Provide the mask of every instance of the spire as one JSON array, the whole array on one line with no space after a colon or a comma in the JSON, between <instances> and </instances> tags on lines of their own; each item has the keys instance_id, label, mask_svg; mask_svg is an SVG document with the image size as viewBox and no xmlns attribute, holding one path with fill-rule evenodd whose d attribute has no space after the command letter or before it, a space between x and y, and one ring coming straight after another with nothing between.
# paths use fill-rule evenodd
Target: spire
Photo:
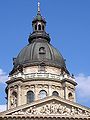
<instances>
[{"instance_id":1,"label":"spire","mask_svg":"<svg viewBox=\"0 0 90 120\"><path fill-rule=\"evenodd\" d=\"M40 14L40 0L38 0L38 14Z\"/></svg>"},{"instance_id":2,"label":"spire","mask_svg":"<svg viewBox=\"0 0 90 120\"><path fill-rule=\"evenodd\" d=\"M30 44L31 42L34 42L37 41L41 39L42 41L47 41L47 42L50 42L50 37L49 37L49 34L46 33L46 29L45 28L46 28L46 22L44 18L42 17L42 15L41 15L41 11L40 11L40 0L38 0L38 8L37 8L37 14L36 17L33 19L33 21L32 21L33 33L32 34L31 33L28 40ZM40 38L40 39L39 38ZM42 38L42 39L41 38Z\"/></svg>"}]
</instances>

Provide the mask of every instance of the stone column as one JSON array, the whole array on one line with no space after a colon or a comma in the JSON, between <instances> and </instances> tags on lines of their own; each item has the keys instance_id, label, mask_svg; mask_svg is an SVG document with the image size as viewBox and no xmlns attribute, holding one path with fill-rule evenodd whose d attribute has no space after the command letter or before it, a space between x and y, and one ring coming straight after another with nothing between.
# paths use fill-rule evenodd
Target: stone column
<instances>
[{"instance_id":1,"label":"stone column","mask_svg":"<svg viewBox=\"0 0 90 120\"><path fill-rule=\"evenodd\" d=\"M65 90L64 95L65 99L68 99L68 90L66 84L65 86Z\"/></svg>"},{"instance_id":2,"label":"stone column","mask_svg":"<svg viewBox=\"0 0 90 120\"><path fill-rule=\"evenodd\" d=\"M48 92L49 91L48 95L51 96L52 96L52 85L49 85L49 86L48 90L49 88Z\"/></svg>"},{"instance_id":3,"label":"stone column","mask_svg":"<svg viewBox=\"0 0 90 120\"><path fill-rule=\"evenodd\" d=\"M35 100L36 100L40 99L38 97L38 85L36 83L35 88Z\"/></svg>"},{"instance_id":4,"label":"stone column","mask_svg":"<svg viewBox=\"0 0 90 120\"><path fill-rule=\"evenodd\" d=\"M17 105L20 106L21 104L21 87L22 86L18 85L18 101Z\"/></svg>"},{"instance_id":5,"label":"stone column","mask_svg":"<svg viewBox=\"0 0 90 120\"><path fill-rule=\"evenodd\" d=\"M74 102L76 102L76 94L74 90L74 97L73 95L74 99Z\"/></svg>"},{"instance_id":6,"label":"stone column","mask_svg":"<svg viewBox=\"0 0 90 120\"><path fill-rule=\"evenodd\" d=\"M8 96L7 107L8 111L9 110L11 105L10 104L11 100L10 102L10 88L8 88Z\"/></svg>"}]
</instances>

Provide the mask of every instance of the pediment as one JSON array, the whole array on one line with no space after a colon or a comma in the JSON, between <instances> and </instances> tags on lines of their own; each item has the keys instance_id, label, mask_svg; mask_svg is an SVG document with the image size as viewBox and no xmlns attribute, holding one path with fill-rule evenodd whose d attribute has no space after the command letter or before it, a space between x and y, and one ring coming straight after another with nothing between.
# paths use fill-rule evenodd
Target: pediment
<instances>
[{"instance_id":1,"label":"pediment","mask_svg":"<svg viewBox=\"0 0 90 120\"><path fill-rule=\"evenodd\" d=\"M38 116L55 116L53 117L62 116L73 116L71 117L75 116L73 117L77 116L81 116L85 117L85 116L89 117L90 115L90 109L77 104L66 100L59 97L55 97L54 96L50 97L40 100L34 102L30 104L24 105L14 109L7 111L2 113L2 116L9 116L7 115L11 116L9 115L16 116L35 116L33 117Z\"/></svg>"}]
</instances>

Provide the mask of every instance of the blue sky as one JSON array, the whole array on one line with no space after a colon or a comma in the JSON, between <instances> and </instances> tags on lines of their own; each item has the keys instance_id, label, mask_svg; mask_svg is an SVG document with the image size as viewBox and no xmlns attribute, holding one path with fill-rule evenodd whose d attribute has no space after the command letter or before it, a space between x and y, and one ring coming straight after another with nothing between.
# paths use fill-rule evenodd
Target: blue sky
<instances>
[{"instance_id":1,"label":"blue sky","mask_svg":"<svg viewBox=\"0 0 90 120\"><path fill-rule=\"evenodd\" d=\"M90 90L89 86L90 82L90 0L41 0L41 12L42 14L45 18L47 22L47 32L50 34L51 38L51 43L61 52L63 56L66 60L66 63L68 70L76 76L76 80L79 84L77 88L77 102L83 105L90 107ZM24 46L28 44L28 37L30 33L31 31L32 33L32 23L31 23L37 12L37 0L1 0L0 3L0 57L0 105L4 104L6 103L5 98L5 94L4 90L5 88L5 84L4 84L8 74L11 70L13 66L12 63L12 58L17 56L19 52Z\"/></svg>"}]
</instances>

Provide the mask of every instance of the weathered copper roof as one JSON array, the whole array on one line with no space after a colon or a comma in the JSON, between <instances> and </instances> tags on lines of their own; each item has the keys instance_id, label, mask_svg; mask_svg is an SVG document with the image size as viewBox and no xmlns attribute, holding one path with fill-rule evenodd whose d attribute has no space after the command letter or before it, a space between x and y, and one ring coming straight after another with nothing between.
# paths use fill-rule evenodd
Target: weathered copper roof
<instances>
[{"instance_id":1,"label":"weathered copper roof","mask_svg":"<svg viewBox=\"0 0 90 120\"><path fill-rule=\"evenodd\" d=\"M32 43L27 45L26 47L22 49L20 53L18 55L14 63L14 65L15 67L19 65L27 66L31 65L29 66L34 65L40 65L42 62L46 65L54 66L59 67L64 67L64 68L66 67L65 64L64 58L62 56L59 51L55 48L49 43L48 42L43 40L44 39L38 39L38 40Z\"/></svg>"},{"instance_id":2,"label":"weathered copper roof","mask_svg":"<svg viewBox=\"0 0 90 120\"><path fill-rule=\"evenodd\" d=\"M46 22L42 17L40 13L38 12L37 16L36 17L32 22L33 27L34 31L33 32L29 37L28 42L29 40L29 44L21 50L21 51L18 55L16 59L14 59L14 66L13 71L14 69L14 72L18 65L19 66L23 66L23 67L35 65L39 65L43 63L45 64L43 65L53 66L61 68L63 68L64 71L68 72L66 68L65 61L63 57L57 49L53 47L50 43L50 39L49 34L46 33L45 29L42 29L38 30L40 29L35 30L35 25L39 26L37 25L40 24L40 25L45 27L46 26Z\"/></svg>"}]
</instances>

